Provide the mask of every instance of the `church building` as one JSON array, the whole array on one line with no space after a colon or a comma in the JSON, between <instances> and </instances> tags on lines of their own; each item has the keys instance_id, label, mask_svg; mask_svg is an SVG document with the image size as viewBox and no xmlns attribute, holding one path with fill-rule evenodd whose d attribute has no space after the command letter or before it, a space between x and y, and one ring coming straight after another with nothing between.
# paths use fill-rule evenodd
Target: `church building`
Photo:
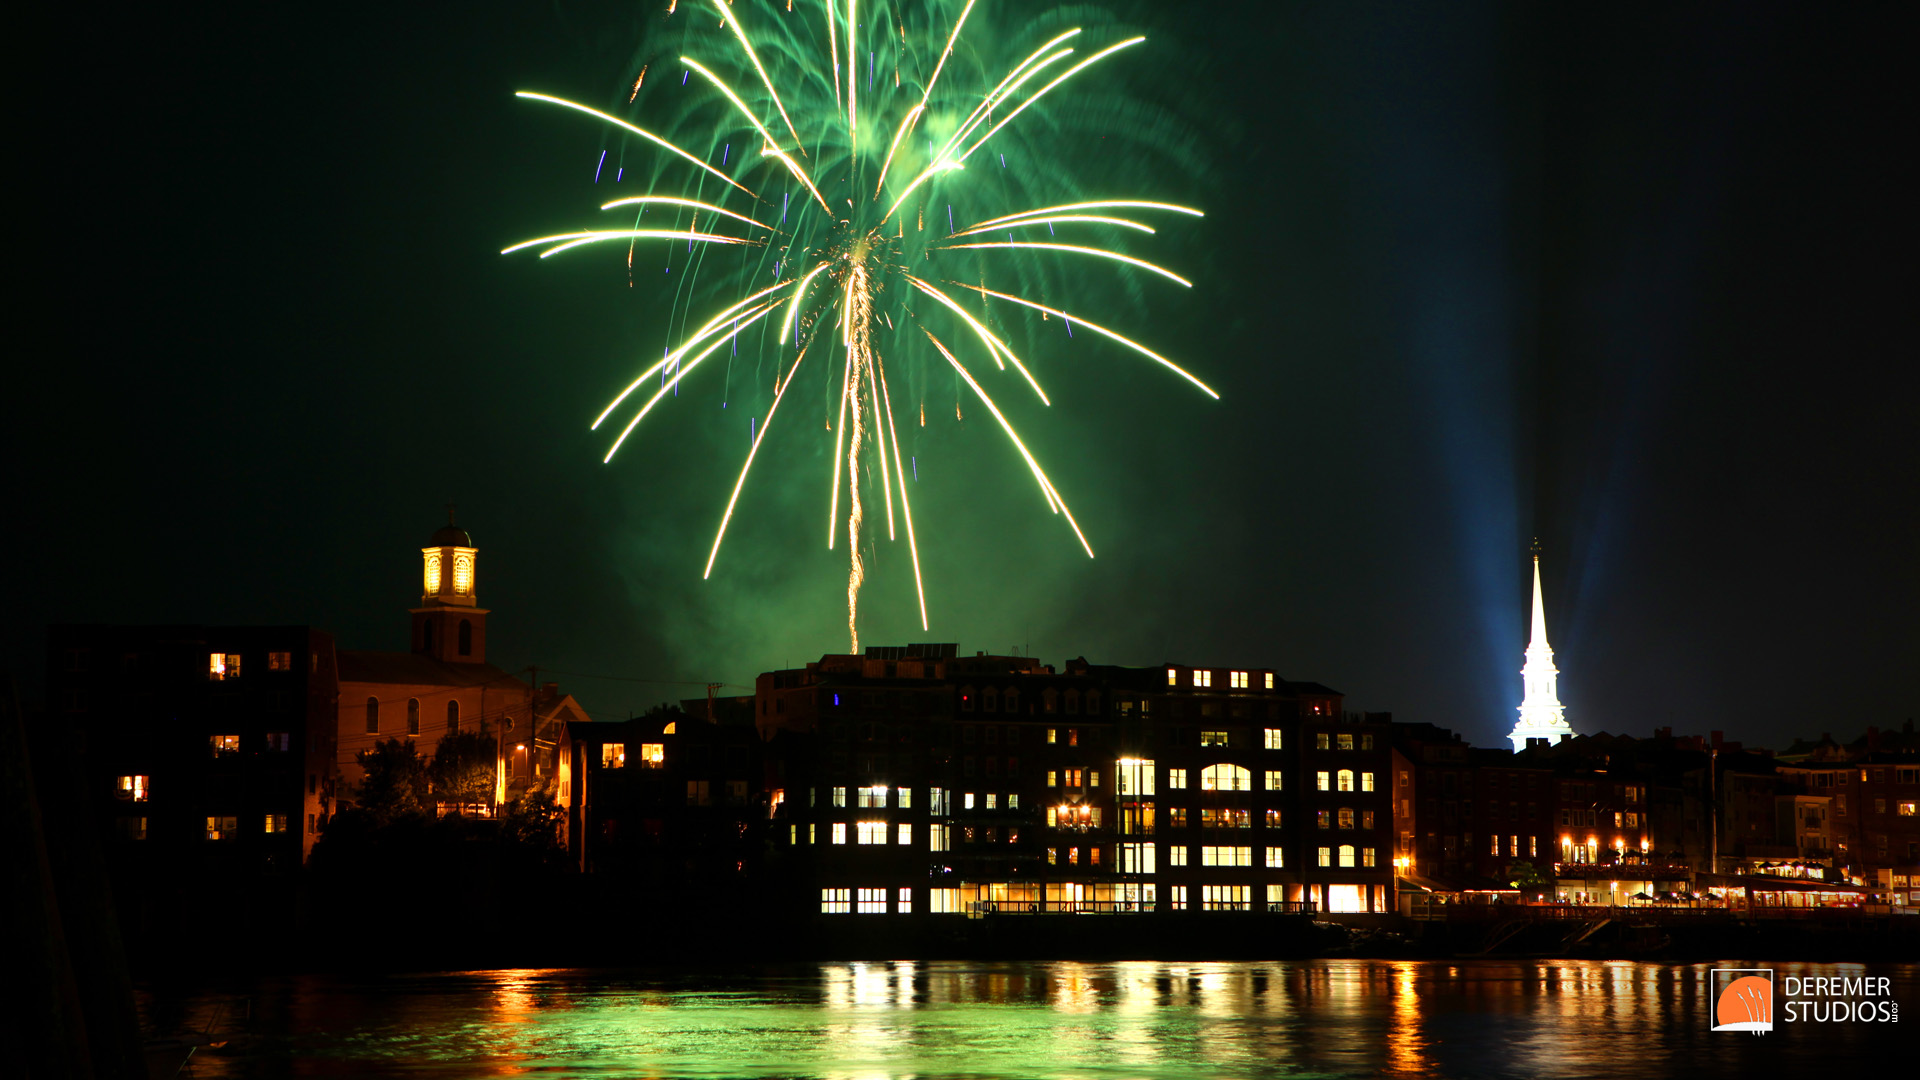
<instances>
[{"instance_id":1,"label":"church building","mask_svg":"<svg viewBox=\"0 0 1920 1080\"><path fill-rule=\"evenodd\" d=\"M1531 636L1522 673L1525 697L1518 710L1518 719L1509 736L1516 754L1527 748L1530 740L1541 739L1556 743L1574 734L1564 715L1564 708L1557 698L1557 672L1547 634L1537 552L1533 560Z\"/></svg>"}]
</instances>

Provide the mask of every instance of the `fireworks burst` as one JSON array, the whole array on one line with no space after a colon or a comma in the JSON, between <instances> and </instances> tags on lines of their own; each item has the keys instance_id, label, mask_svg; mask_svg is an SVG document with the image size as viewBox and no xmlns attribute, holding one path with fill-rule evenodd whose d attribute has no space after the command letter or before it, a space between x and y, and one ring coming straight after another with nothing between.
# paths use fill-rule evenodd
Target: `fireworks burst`
<instances>
[{"instance_id":1,"label":"fireworks burst","mask_svg":"<svg viewBox=\"0 0 1920 1080\"><path fill-rule=\"evenodd\" d=\"M702 32L689 31L682 80L656 79L678 91L694 78L706 86L684 118L698 113L712 151L703 159L669 137L592 107L537 92L517 96L587 114L658 151L664 176L686 176L683 194L652 194L609 200L601 209L633 213L633 227L573 231L516 243L503 253L539 248L541 258L596 243L625 243L629 269L640 241L686 242L691 269L706 249L739 248L746 257L720 275L734 298L645 369L592 422L597 431L624 408L632 411L605 455L608 462L647 415L720 348L759 347L777 357L772 402L756 427L702 572L710 577L748 474L802 368L829 387L833 454L826 545L840 543L843 485L848 556L848 628L854 653L859 651L858 610L874 459L888 540L904 531L924 630L928 624L908 478L902 454L887 363L945 363L993 417L1031 473L1049 510L1063 519L1089 558L1094 552L1061 494L949 338L972 338L998 371L1011 367L1045 406L1051 403L1037 378L1008 342L999 309L1026 309L1111 340L1164 367L1216 400L1219 395L1182 367L1137 341L1055 306L985 285L1023 253L1107 261L1191 287L1184 277L1118 249L1126 234L1155 234L1147 221L1202 214L1192 208L1133 198L1100 198L1029 207L963 224L954 220L955 203L1047 201L1037 190L1052 170L1010 178L1004 153L1032 148L1011 125L1076 77L1144 41L1136 36L1087 48L1082 28L1066 29L1027 54L996 80L982 67L975 82L961 76L975 0L911 33L905 8L868 2L730 4L712 0L686 7ZM673 219L670 227L642 228L647 212ZM927 424L924 396L905 410ZM647 66L642 64L627 101L640 96ZM1011 271L1009 289L1033 290L1022 275ZM997 164L989 182L977 176L988 161Z\"/></svg>"}]
</instances>

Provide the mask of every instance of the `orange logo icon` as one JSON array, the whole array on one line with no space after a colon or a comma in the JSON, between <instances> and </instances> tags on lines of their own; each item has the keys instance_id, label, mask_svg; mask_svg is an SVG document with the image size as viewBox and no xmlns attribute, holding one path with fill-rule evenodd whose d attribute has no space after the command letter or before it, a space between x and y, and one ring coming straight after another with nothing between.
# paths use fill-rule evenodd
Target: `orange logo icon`
<instances>
[{"instance_id":1,"label":"orange logo icon","mask_svg":"<svg viewBox=\"0 0 1920 1080\"><path fill-rule=\"evenodd\" d=\"M1723 982L1716 999L1712 1031L1770 1032L1773 1028L1773 972L1765 969L1711 969L1715 983Z\"/></svg>"}]
</instances>

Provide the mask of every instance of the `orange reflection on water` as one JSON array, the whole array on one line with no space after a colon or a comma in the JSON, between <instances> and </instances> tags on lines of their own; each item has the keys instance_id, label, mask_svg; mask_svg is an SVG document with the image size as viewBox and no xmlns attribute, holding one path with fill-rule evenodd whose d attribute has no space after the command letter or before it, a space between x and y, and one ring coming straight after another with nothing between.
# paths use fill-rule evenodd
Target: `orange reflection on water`
<instances>
[{"instance_id":1,"label":"orange reflection on water","mask_svg":"<svg viewBox=\"0 0 1920 1080\"><path fill-rule=\"evenodd\" d=\"M1390 1020L1386 1033L1387 1053L1386 1072L1403 1075L1426 1075L1432 1070L1425 1052L1426 1042L1421 1031L1421 1012L1417 1000L1415 975L1419 965L1407 961L1392 965L1391 981Z\"/></svg>"}]
</instances>

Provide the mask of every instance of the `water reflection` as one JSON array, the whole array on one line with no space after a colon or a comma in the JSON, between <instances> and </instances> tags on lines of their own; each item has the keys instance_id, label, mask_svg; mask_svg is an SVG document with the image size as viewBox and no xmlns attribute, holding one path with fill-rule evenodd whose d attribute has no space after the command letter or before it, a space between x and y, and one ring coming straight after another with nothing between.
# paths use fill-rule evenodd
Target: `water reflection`
<instances>
[{"instance_id":1,"label":"water reflection","mask_svg":"<svg viewBox=\"0 0 1920 1080\"><path fill-rule=\"evenodd\" d=\"M239 994L153 994L142 1005L157 1029L216 1023L233 1036L226 1048L196 1056L196 1077L505 1075L878 1078L996 1077L1373 1075L1428 1076L1633 1076L1766 1070L1769 1075L1894 1048L1898 1026L1836 1025L1738 1039L1707 1031L1708 967L1592 962L1469 962L1338 961L1299 963L846 963L695 974L522 970L371 979L304 978L260 984ZM1793 965L1776 965L1781 975L1887 975L1898 1002L1920 1001L1920 971L1912 965Z\"/></svg>"}]
</instances>

